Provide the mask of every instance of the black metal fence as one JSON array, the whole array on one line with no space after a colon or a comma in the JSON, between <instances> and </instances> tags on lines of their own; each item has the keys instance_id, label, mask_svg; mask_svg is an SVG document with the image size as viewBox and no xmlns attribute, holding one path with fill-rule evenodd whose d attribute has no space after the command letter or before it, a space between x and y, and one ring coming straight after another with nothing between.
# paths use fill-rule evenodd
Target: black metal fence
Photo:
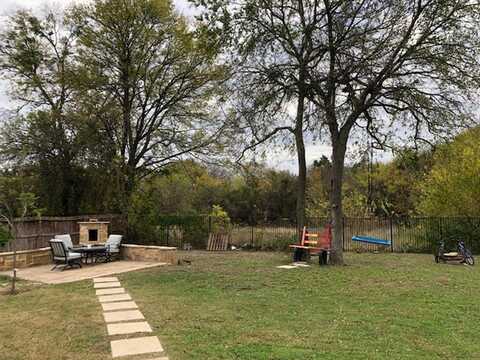
<instances>
[{"instance_id":1,"label":"black metal fence","mask_svg":"<svg viewBox=\"0 0 480 360\"><path fill-rule=\"evenodd\" d=\"M391 241L391 246L387 249L374 245L367 245L368 250L376 250L380 249L387 250L394 252L408 252L429 253L434 251L440 241L444 241L447 247L454 249L458 240L463 240L470 249L476 253L480 253L480 239L479 235L480 225L480 218L460 217L411 217L407 218L387 218L383 219L373 218L346 218L344 222L343 239L343 246L346 251L354 250L362 246L358 243L352 241L352 236L357 235L363 235L387 240Z\"/></svg>"},{"instance_id":2,"label":"black metal fence","mask_svg":"<svg viewBox=\"0 0 480 360\"><path fill-rule=\"evenodd\" d=\"M436 217L384 218L348 218L343 219L343 247L345 251L378 251L432 253L441 240L445 241L447 247L454 248L457 240L463 240L474 253L480 253L480 218L462 217ZM287 219L271 223L245 224L232 224L228 230L231 235L231 245L240 248L263 250L286 250L288 245L298 241L298 231L295 222ZM161 245L176 246L181 249L187 246L198 249L206 249L209 233L215 230L216 218L206 216L198 217L189 217L189 221L176 221L162 222L157 226L158 231L153 243ZM383 246L356 242L351 240L354 235L361 236L367 236L390 241L392 245L387 247ZM309 229L319 231L325 227L328 222L328 218L308 218L307 223Z\"/></svg>"}]
</instances>

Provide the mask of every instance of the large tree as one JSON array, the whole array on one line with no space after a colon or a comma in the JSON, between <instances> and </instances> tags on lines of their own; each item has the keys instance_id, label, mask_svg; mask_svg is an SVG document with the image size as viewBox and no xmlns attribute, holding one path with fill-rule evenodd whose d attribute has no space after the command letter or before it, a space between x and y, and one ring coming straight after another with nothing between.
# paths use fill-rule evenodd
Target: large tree
<instances>
[{"instance_id":1,"label":"large tree","mask_svg":"<svg viewBox=\"0 0 480 360\"><path fill-rule=\"evenodd\" d=\"M66 215L78 212L78 198L81 191L75 186L78 178L77 168L79 156L84 148L78 136L78 123L74 117L73 100L75 92L75 71L73 61L73 48L76 35L76 28L64 22L62 16L50 11L41 16L37 16L27 11L18 11L6 22L4 31L0 36L0 74L9 81L9 93L17 111L10 114L2 129L0 153L3 161L10 161L11 166L22 162L26 165L35 167L37 172L41 174L39 188L43 189L42 196L49 208ZM52 182L56 187L56 191L51 190Z\"/></svg>"},{"instance_id":2,"label":"large tree","mask_svg":"<svg viewBox=\"0 0 480 360\"><path fill-rule=\"evenodd\" d=\"M173 11L172 3L168 0L97 0L89 4L75 8L70 17L79 30L79 46L78 61L81 65L84 82L84 101L82 107L86 116L101 123L115 153L115 160L120 170L120 182L124 190L124 209L139 179L176 159L180 159L186 155L201 155L209 151L205 149L216 141L223 124L212 104L224 75L224 70L216 64L217 49L214 37L210 37L201 27L191 31L185 19Z\"/></svg>"},{"instance_id":3,"label":"large tree","mask_svg":"<svg viewBox=\"0 0 480 360\"><path fill-rule=\"evenodd\" d=\"M236 96L231 96L231 103L234 108L237 125L247 140L239 145L241 154L237 161L242 160L249 151L262 149L270 156L272 144L280 144L287 150L294 148L296 152L298 174L296 197L296 221L299 228L303 228L305 221L307 170L305 142L315 127L314 103L307 99L307 75L309 63L316 55L311 47L304 46L308 41L308 32L298 33L298 44L285 44L279 33L271 29L272 13L251 11L253 7L245 6L237 9L233 14L221 19L225 21L226 27L222 33L222 38L227 61L234 70L229 82L230 86L229 91ZM212 20L208 14L204 14L208 20ZM216 22L218 15L212 15Z\"/></svg>"},{"instance_id":4,"label":"large tree","mask_svg":"<svg viewBox=\"0 0 480 360\"><path fill-rule=\"evenodd\" d=\"M469 111L470 103L476 100L479 83L478 29L479 23L479 4L470 0L385 0L322 0L269 0L232 2L227 0L206 0L208 21L213 26L229 32L236 12L247 11L256 17L266 17L271 20L262 31L273 33L285 50L293 53L304 47L311 50L305 77L308 98L317 105L319 118L328 131L332 149L332 161L330 203L335 249L333 262L343 264L342 241L342 186L347 145L354 129L360 129L368 133L379 146L389 140L389 135L408 134L401 140L430 141L427 133L448 137L456 128L468 125L471 119Z\"/></svg>"}]
</instances>

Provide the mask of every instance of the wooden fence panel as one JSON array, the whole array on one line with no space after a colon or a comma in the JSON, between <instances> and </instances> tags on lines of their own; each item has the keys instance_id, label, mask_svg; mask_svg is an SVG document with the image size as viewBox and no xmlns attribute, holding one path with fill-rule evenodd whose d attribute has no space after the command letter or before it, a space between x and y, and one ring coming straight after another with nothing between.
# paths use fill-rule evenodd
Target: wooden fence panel
<instances>
[{"instance_id":1,"label":"wooden fence panel","mask_svg":"<svg viewBox=\"0 0 480 360\"><path fill-rule=\"evenodd\" d=\"M94 218L100 221L109 221L109 233L121 234L124 235L126 231L126 223L125 218L121 215L87 215L67 217L51 217L27 218L20 220L16 220L17 232L16 248L18 251L23 250L31 250L49 246L47 242L56 235L65 234L70 234L74 244L78 244L79 240L79 227L78 222L88 220ZM12 243L8 243L0 247L0 252L4 252L13 251Z\"/></svg>"}]
</instances>

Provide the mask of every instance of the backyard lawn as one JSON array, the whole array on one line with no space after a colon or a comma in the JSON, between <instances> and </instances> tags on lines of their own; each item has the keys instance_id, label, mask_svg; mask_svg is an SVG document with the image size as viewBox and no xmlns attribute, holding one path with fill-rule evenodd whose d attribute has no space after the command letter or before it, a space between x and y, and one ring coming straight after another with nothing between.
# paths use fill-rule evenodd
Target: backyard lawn
<instances>
[{"instance_id":1,"label":"backyard lawn","mask_svg":"<svg viewBox=\"0 0 480 360\"><path fill-rule=\"evenodd\" d=\"M163 267L119 275L122 284L134 299L166 349L170 360L204 359L458 359L480 358L480 344L477 340L480 332L480 269L476 267L434 264L432 256L407 254L347 254L347 267L317 267L286 270L275 267L289 262L289 256L277 253L219 253L191 252L180 254L185 259L191 260L191 265ZM23 283L20 287L27 290L14 297L0 295L0 353L2 359L109 359L109 347L102 315L90 280L67 285L37 286Z\"/></svg>"}]
</instances>

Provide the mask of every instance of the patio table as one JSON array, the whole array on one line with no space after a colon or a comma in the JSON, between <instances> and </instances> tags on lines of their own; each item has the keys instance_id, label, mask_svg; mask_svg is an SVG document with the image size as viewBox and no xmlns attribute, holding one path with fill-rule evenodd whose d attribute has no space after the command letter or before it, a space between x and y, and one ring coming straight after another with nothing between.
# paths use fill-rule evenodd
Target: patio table
<instances>
[{"instance_id":1,"label":"patio table","mask_svg":"<svg viewBox=\"0 0 480 360\"><path fill-rule=\"evenodd\" d=\"M74 252L80 253L81 254L85 264L88 264L88 260L90 257L90 264L92 264L96 261L97 255L105 252L106 251L106 247L102 245L94 245L92 246L87 246L75 247L71 250Z\"/></svg>"}]
</instances>

